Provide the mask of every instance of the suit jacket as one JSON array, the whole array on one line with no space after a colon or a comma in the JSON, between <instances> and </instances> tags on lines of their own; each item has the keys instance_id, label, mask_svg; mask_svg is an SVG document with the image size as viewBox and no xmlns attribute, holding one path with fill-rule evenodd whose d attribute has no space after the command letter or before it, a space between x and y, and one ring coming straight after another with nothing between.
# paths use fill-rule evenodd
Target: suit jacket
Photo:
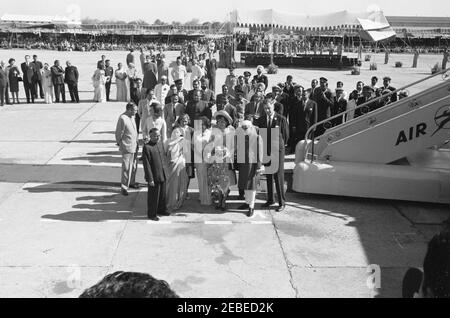
<instances>
[{"instance_id":1,"label":"suit jacket","mask_svg":"<svg viewBox=\"0 0 450 318\"><path fill-rule=\"evenodd\" d=\"M110 83L112 82L112 78L114 73L114 71L113 67L109 66L110 67L105 67L105 76L109 78L107 82Z\"/></svg>"},{"instance_id":2,"label":"suit jacket","mask_svg":"<svg viewBox=\"0 0 450 318\"><path fill-rule=\"evenodd\" d=\"M207 59L206 62L206 78L211 79L211 78L215 78L217 67L217 63L215 59L209 60L211 59Z\"/></svg>"},{"instance_id":3,"label":"suit jacket","mask_svg":"<svg viewBox=\"0 0 450 318\"><path fill-rule=\"evenodd\" d=\"M216 103L215 96L214 92L211 90L207 88L206 90L201 89L202 95L201 100L205 101L207 102L209 107L211 107Z\"/></svg>"},{"instance_id":4,"label":"suit jacket","mask_svg":"<svg viewBox=\"0 0 450 318\"><path fill-rule=\"evenodd\" d=\"M51 69L52 77L52 81L54 85L57 85L64 84L64 71L62 67L61 66L57 67L56 66L52 66Z\"/></svg>"},{"instance_id":5,"label":"suit jacket","mask_svg":"<svg viewBox=\"0 0 450 318\"><path fill-rule=\"evenodd\" d=\"M365 114L381 107L382 105L383 107L382 102L378 101L374 101L363 107L359 108L355 110L354 117L355 118L356 118ZM364 97L359 97L356 103L357 105L358 106L363 105L363 104L368 102L374 98L371 98L367 99Z\"/></svg>"},{"instance_id":6,"label":"suit jacket","mask_svg":"<svg viewBox=\"0 0 450 318\"><path fill-rule=\"evenodd\" d=\"M395 93L391 95L390 100L391 103L396 102L398 99L397 93ZM382 87L381 86L381 90L388 90L392 92L396 90L397 89L391 86L386 87L388 88Z\"/></svg>"},{"instance_id":7,"label":"suit jacket","mask_svg":"<svg viewBox=\"0 0 450 318\"><path fill-rule=\"evenodd\" d=\"M317 104L317 113L318 121L322 121L330 117L331 113L331 109L334 105L334 103L331 90L327 89L323 92L319 87L315 89L314 94L314 100Z\"/></svg>"},{"instance_id":8,"label":"suit jacket","mask_svg":"<svg viewBox=\"0 0 450 318\"><path fill-rule=\"evenodd\" d=\"M42 77L41 70L43 69L43 65L42 62L38 61L37 61L30 63L33 65L34 73L34 80L42 81Z\"/></svg>"},{"instance_id":9,"label":"suit jacket","mask_svg":"<svg viewBox=\"0 0 450 318\"><path fill-rule=\"evenodd\" d=\"M157 66L155 63L151 62L149 63L145 63L143 72L144 76L142 87L149 89L153 89L157 84L157 72L158 74Z\"/></svg>"},{"instance_id":10,"label":"suit jacket","mask_svg":"<svg viewBox=\"0 0 450 318\"><path fill-rule=\"evenodd\" d=\"M131 118L124 112L119 118L117 124L115 134L116 142L119 146L119 150L123 153L135 153L137 149L138 135L134 116Z\"/></svg>"},{"instance_id":11,"label":"suit jacket","mask_svg":"<svg viewBox=\"0 0 450 318\"><path fill-rule=\"evenodd\" d=\"M161 183L166 181L169 175L168 171L167 160L165 156L165 152L161 140L157 143L152 144L151 142L144 145L142 153L143 157L143 163L145 175L145 179L148 183L152 182L157 183Z\"/></svg>"},{"instance_id":12,"label":"suit jacket","mask_svg":"<svg viewBox=\"0 0 450 318\"><path fill-rule=\"evenodd\" d=\"M205 116L206 116L210 121L212 117L211 110L208 106L208 103L204 101L195 102L190 100L187 104L185 111L189 116L191 121L190 126L194 128L194 121L199 119L200 117Z\"/></svg>"},{"instance_id":13,"label":"suit jacket","mask_svg":"<svg viewBox=\"0 0 450 318\"><path fill-rule=\"evenodd\" d=\"M200 89L196 90L192 89L194 90L190 90L187 95L187 102L190 102L194 100L194 95L196 91L200 91Z\"/></svg>"},{"instance_id":14,"label":"suit jacket","mask_svg":"<svg viewBox=\"0 0 450 318\"><path fill-rule=\"evenodd\" d=\"M77 68L78 67L72 66L68 66L70 67L66 67L65 71L65 75L64 82L68 84L76 84L78 83L79 75Z\"/></svg>"},{"instance_id":15,"label":"suit jacket","mask_svg":"<svg viewBox=\"0 0 450 318\"><path fill-rule=\"evenodd\" d=\"M296 129L297 133L306 133L310 126L315 123L313 115L315 110L316 104L314 101L310 100L303 101L296 98L291 107L289 111L289 126Z\"/></svg>"},{"instance_id":16,"label":"suit jacket","mask_svg":"<svg viewBox=\"0 0 450 318\"><path fill-rule=\"evenodd\" d=\"M266 90L268 87L268 80L267 75L266 77L263 73L261 76L255 75L253 79L256 80L257 83L264 83Z\"/></svg>"},{"instance_id":17,"label":"suit jacket","mask_svg":"<svg viewBox=\"0 0 450 318\"><path fill-rule=\"evenodd\" d=\"M249 116L256 117L254 116L261 117L265 116L265 112L262 104L264 103L262 101L256 102L258 101L253 100L245 106L244 116L245 118Z\"/></svg>"},{"instance_id":18,"label":"suit jacket","mask_svg":"<svg viewBox=\"0 0 450 318\"><path fill-rule=\"evenodd\" d=\"M8 82L8 77L6 71L2 68L0 68L0 86L5 87Z\"/></svg>"},{"instance_id":19,"label":"suit jacket","mask_svg":"<svg viewBox=\"0 0 450 318\"><path fill-rule=\"evenodd\" d=\"M32 63L30 63L29 62L28 67L25 62L21 64L21 68L23 75L23 79L24 83L26 83L31 84L33 79L34 73L34 67Z\"/></svg>"},{"instance_id":20,"label":"suit jacket","mask_svg":"<svg viewBox=\"0 0 450 318\"><path fill-rule=\"evenodd\" d=\"M285 149L285 145L289 138L289 131L287 121L285 117L279 114L275 113L273 118L271 127L268 127L268 119L267 115L261 117L256 120L255 125L261 129L266 128L264 129L273 128L279 128L279 151L284 153ZM272 140L267 139L272 135L268 132L264 138L263 136L263 141L267 148L266 149L270 155Z\"/></svg>"}]
</instances>

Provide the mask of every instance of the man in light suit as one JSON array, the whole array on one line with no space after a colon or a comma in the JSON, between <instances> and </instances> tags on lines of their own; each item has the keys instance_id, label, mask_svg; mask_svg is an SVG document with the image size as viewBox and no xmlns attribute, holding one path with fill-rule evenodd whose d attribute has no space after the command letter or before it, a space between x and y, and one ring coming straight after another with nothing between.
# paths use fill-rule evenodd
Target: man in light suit
<instances>
[{"instance_id":1,"label":"man in light suit","mask_svg":"<svg viewBox=\"0 0 450 318\"><path fill-rule=\"evenodd\" d=\"M289 138L289 128L285 117L275 112L275 107L274 103L266 100L263 105L266 115L259 118L254 124L261 129L266 129L266 134L262 136L264 145L264 155L271 159L270 162L265 164L266 168L267 186L268 197L267 202L262 206L269 207L274 204L273 181L275 182L279 205L275 212L280 212L284 210L285 206L284 173L285 146ZM278 139L271 137L278 132Z\"/></svg>"},{"instance_id":2,"label":"man in light suit","mask_svg":"<svg viewBox=\"0 0 450 318\"><path fill-rule=\"evenodd\" d=\"M140 187L135 182L135 178L137 166L138 135L135 120L135 116L137 112L137 106L132 103L128 103L126 107L126 112L121 115L118 120L115 133L116 142L122 155L122 168L121 189L121 193L126 196L128 193L128 188L132 188L136 189Z\"/></svg>"}]
</instances>

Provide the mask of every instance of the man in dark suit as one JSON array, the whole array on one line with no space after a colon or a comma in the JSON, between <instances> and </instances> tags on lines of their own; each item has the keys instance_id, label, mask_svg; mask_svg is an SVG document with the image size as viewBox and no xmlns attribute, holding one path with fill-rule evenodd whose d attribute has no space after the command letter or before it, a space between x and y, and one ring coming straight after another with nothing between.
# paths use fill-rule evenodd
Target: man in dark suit
<instances>
[{"instance_id":1,"label":"man in dark suit","mask_svg":"<svg viewBox=\"0 0 450 318\"><path fill-rule=\"evenodd\" d=\"M167 160L165 158L165 152L161 141L160 140L160 131L156 128L152 128L149 135L150 140L143 148L143 163L145 175L145 179L148 184L147 209L148 217L150 220L159 221L158 214L165 216L169 215L166 205L166 183L168 176Z\"/></svg>"},{"instance_id":2,"label":"man in dark suit","mask_svg":"<svg viewBox=\"0 0 450 318\"><path fill-rule=\"evenodd\" d=\"M212 57L212 52L209 52L209 59L206 60L206 77L209 81L209 89L211 89L214 93L215 91L216 75L216 71L218 67L217 65L217 61L213 58Z\"/></svg>"},{"instance_id":3,"label":"man in dark suit","mask_svg":"<svg viewBox=\"0 0 450 318\"><path fill-rule=\"evenodd\" d=\"M331 91L328 87L328 80L322 76L319 80L320 82L320 87L318 87L314 90L314 94L312 99L317 103L317 118L318 122L325 120L329 118L331 114L331 107L334 107L333 95ZM317 127L315 134L316 137L323 135L326 129L327 125L322 124Z\"/></svg>"},{"instance_id":4,"label":"man in dark suit","mask_svg":"<svg viewBox=\"0 0 450 318\"><path fill-rule=\"evenodd\" d=\"M274 103L266 100L264 103L264 108L266 115L261 117L256 121L256 125L261 129L265 129L267 133L262 135L264 147L264 157L269 158L271 162L265 163L266 169L267 185L268 195L267 202L262 206L269 207L274 204L273 187L274 179L278 198L279 206L275 211L280 212L284 210L285 206L284 172L285 145L289 138L289 133L287 121L285 117L275 112L274 107ZM278 132L279 137L271 137Z\"/></svg>"},{"instance_id":5,"label":"man in dark suit","mask_svg":"<svg viewBox=\"0 0 450 318\"><path fill-rule=\"evenodd\" d=\"M31 99L31 103L34 103L35 95L36 95L35 90L35 86L33 85L34 67L30 60L30 56L26 54L25 58L25 62L21 64L21 69L23 74L23 78L24 88L27 100L27 104L28 102L29 104Z\"/></svg>"},{"instance_id":6,"label":"man in dark suit","mask_svg":"<svg viewBox=\"0 0 450 318\"><path fill-rule=\"evenodd\" d=\"M194 88L188 92L187 98L187 102L193 101L194 100L194 96L198 90L199 92L200 90L200 81L198 79L194 79L192 86Z\"/></svg>"},{"instance_id":7,"label":"man in dark suit","mask_svg":"<svg viewBox=\"0 0 450 318\"><path fill-rule=\"evenodd\" d=\"M229 93L229 89L227 85L222 85L222 93L217 95L217 100L222 99L226 99L227 101L227 103L233 103L234 101L234 97L230 94Z\"/></svg>"},{"instance_id":8,"label":"man in dark suit","mask_svg":"<svg viewBox=\"0 0 450 318\"><path fill-rule=\"evenodd\" d=\"M60 95L61 95L63 103L66 103L65 95L64 76L64 70L61 66L59 60L55 60L54 64L55 65L51 67L52 80L54 87L56 103L60 103Z\"/></svg>"},{"instance_id":9,"label":"man in dark suit","mask_svg":"<svg viewBox=\"0 0 450 318\"><path fill-rule=\"evenodd\" d=\"M1 61L0 64L0 106L4 106L5 100L5 96L6 98L6 103L9 104L8 91L7 93L8 85L8 77L4 61Z\"/></svg>"},{"instance_id":10,"label":"man in dark suit","mask_svg":"<svg viewBox=\"0 0 450 318\"><path fill-rule=\"evenodd\" d=\"M331 106L331 116L334 116L342 113L346 111L347 109L347 100L343 97L344 92L343 88L339 87L335 89L335 95L333 98L334 104L332 108ZM343 123L345 119L344 114L343 116L336 118L332 119L331 122L333 127L339 125Z\"/></svg>"},{"instance_id":11,"label":"man in dark suit","mask_svg":"<svg viewBox=\"0 0 450 318\"><path fill-rule=\"evenodd\" d=\"M357 106L360 106L367 103L369 104L355 110L354 117L355 118L359 117L367 113L377 109L383 106L383 101L381 100L374 101L370 103L369 102L374 99L375 99L374 92L373 88L369 86L364 86L362 92L362 96L358 98L356 102Z\"/></svg>"},{"instance_id":12,"label":"man in dark suit","mask_svg":"<svg viewBox=\"0 0 450 318\"><path fill-rule=\"evenodd\" d=\"M157 77L158 71L156 63L152 62L151 57L148 55L146 58L146 63L144 63L143 76L143 88L147 89L147 91L151 89L154 89L157 84Z\"/></svg>"},{"instance_id":13,"label":"man in dark suit","mask_svg":"<svg viewBox=\"0 0 450 318\"><path fill-rule=\"evenodd\" d=\"M383 80L383 87L381 88L383 95L392 92L396 91L396 88L395 88L390 85L391 81L391 78L389 77L384 77ZM393 103L397 101L398 99L397 93L393 93L395 94L390 95L390 103Z\"/></svg>"},{"instance_id":14,"label":"man in dark suit","mask_svg":"<svg viewBox=\"0 0 450 318\"><path fill-rule=\"evenodd\" d=\"M299 85L294 87L294 97L293 102L289 110L289 126L290 134L289 144L291 152L295 152L295 148L298 142L305 139L306 133L309 128L314 121L312 116L316 107L316 103L308 98L305 89Z\"/></svg>"},{"instance_id":15,"label":"man in dark suit","mask_svg":"<svg viewBox=\"0 0 450 318\"><path fill-rule=\"evenodd\" d=\"M251 118L253 123L257 119L265 115L265 112L263 107L263 103L264 97L261 92L256 92L252 97L250 101L245 107L244 118Z\"/></svg>"},{"instance_id":16,"label":"man in dark suit","mask_svg":"<svg viewBox=\"0 0 450 318\"><path fill-rule=\"evenodd\" d=\"M64 81L68 86L69 91L72 103L73 102L79 103L78 84L79 74L77 68L78 67L73 66L70 61L67 61L66 64L67 66L65 70L65 76Z\"/></svg>"},{"instance_id":17,"label":"man in dark suit","mask_svg":"<svg viewBox=\"0 0 450 318\"><path fill-rule=\"evenodd\" d=\"M207 87L209 87L209 83L208 79L204 78L202 78L201 81L201 89L202 95L201 100L205 101L207 102L209 107L211 108L212 106L216 104L215 94L212 90Z\"/></svg>"},{"instance_id":18,"label":"man in dark suit","mask_svg":"<svg viewBox=\"0 0 450 318\"><path fill-rule=\"evenodd\" d=\"M207 117L210 121L212 117L211 109L208 106L207 102L201 100L201 90L196 90L193 96L193 100L188 102L185 111L189 116L190 118L190 126L194 128L194 121L199 119L203 116Z\"/></svg>"},{"instance_id":19,"label":"man in dark suit","mask_svg":"<svg viewBox=\"0 0 450 318\"><path fill-rule=\"evenodd\" d=\"M264 68L262 65L259 65L257 68L257 73L254 77L254 81L255 79L257 83L262 83L264 84L266 89L268 88L268 80L267 76L263 74Z\"/></svg>"},{"instance_id":20,"label":"man in dark suit","mask_svg":"<svg viewBox=\"0 0 450 318\"><path fill-rule=\"evenodd\" d=\"M110 60L106 60L105 63L105 71L106 81L105 85L106 93L106 100L109 101L110 101L110 90L114 71L113 67L110 66Z\"/></svg>"},{"instance_id":21,"label":"man in dark suit","mask_svg":"<svg viewBox=\"0 0 450 318\"><path fill-rule=\"evenodd\" d=\"M37 60L37 55L33 55L33 60L32 64L34 69L33 81L33 85L35 90L35 94L34 96L36 100L38 98L37 94L38 86L39 88L39 92L41 100L42 98L43 100L44 96L42 85L42 76L41 71L43 68L43 63Z\"/></svg>"}]
</instances>

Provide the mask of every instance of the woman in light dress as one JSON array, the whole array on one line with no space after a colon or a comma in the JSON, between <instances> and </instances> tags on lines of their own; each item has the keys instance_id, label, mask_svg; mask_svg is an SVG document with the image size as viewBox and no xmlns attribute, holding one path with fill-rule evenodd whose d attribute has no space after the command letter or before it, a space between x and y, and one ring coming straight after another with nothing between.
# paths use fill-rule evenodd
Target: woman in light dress
<instances>
[{"instance_id":1,"label":"woman in light dress","mask_svg":"<svg viewBox=\"0 0 450 318\"><path fill-rule=\"evenodd\" d=\"M169 162L169 175L166 182L166 202L169 213L179 209L182 205L187 196L188 191L189 179L186 167L187 158L190 157L191 147L190 148L191 132L191 127L189 127L189 116L185 115L179 117L175 125L172 135L167 144L167 155Z\"/></svg>"},{"instance_id":2,"label":"woman in light dress","mask_svg":"<svg viewBox=\"0 0 450 318\"><path fill-rule=\"evenodd\" d=\"M43 69L41 70L42 78L42 84L44 95L44 99L46 104L52 104L54 95L53 93L54 91L52 81L52 76L51 71L49 67L49 64L45 63Z\"/></svg>"},{"instance_id":3,"label":"woman in light dress","mask_svg":"<svg viewBox=\"0 0 450 318\"><path fill-rule=\"evenodd\" d=\"M204 116L200 117L200 119L202 122L202 133L194 132L193 142L194 141L193 148L194 146L194 162L195 168L197 175L199 191L200 203L202 205L211 205L212 201L211 196L211 189L208 184L208 176L207 172L208 168L208 164L204 155L206 146L211 142L212 136L211 126L210 122L208 118Z\"/></svg>"},{"instance_id":4,"label":"woman in light dress","mask_svg":"<svg viewBox=\"0 0 450 318\"><path fill-rule=\"evenodd\" d=\"M213 136L212 141L207 147L205 151L207 156L208 168L207 172L208 178L208 182L210 189L215 193L216 209L226 210L226 201L230 191L230 187L236 185L236 175L233 168L234 156L235 130L232 124L232 119L227 112L222 110L215 113L214 116L216 123L212 131Z\"/></svg>"},{"instance_id":5,"label":"woman in light dress","mask_svg":"<svg viewBox=\"0 0 450 318\"><path fill-rule=\"evenodd\" d=\"M106 90L105 85L107 78L105 75L104 66L102 63L99 63L98 67L94 74L92 78L93 82L94 90L94 101L100 103L106 102Z\"/></svg>"},{"instance_id":6,"label":"woman in light dress","mask_svg":"<svg viewBox=\"0 0 450 318\"><path fill-rule=\"evenodd\" d=\"M116 79L117 97L117 101L128 102L129 102L130 99L129 92L126 81L128 76L126 71L123 67L122 63L118 63L118 68L115 72Z\"/></svg>"}]
</instances>

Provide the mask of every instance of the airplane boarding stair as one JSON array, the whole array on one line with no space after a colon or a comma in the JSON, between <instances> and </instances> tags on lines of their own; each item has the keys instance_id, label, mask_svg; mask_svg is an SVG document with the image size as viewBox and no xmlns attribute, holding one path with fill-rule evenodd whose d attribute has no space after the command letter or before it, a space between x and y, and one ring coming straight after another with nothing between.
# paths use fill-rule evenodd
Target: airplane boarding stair
<instances>
[{"instance_id":1,"label":"airplane boarding stair","mask_svg":"<svg viewBox=\"0 0 450 318\"><path fill-rule=\"evenodd\" d=\"M433 202L450 203L450 150L445 147L450 139L450 80L445 80L428 89L378 109L328 130L316 140L298 143L296 151L296 162L293 179L293 190L299 192L378 198ZM440 75L436 74L406 87L406 88ZM311 127L307 135L312 136L314 128L325 121ZM363 108L368 106L362 105L356 108ZM353 110L347 110L348 115Z\"/></svg>"}]
</instances>

